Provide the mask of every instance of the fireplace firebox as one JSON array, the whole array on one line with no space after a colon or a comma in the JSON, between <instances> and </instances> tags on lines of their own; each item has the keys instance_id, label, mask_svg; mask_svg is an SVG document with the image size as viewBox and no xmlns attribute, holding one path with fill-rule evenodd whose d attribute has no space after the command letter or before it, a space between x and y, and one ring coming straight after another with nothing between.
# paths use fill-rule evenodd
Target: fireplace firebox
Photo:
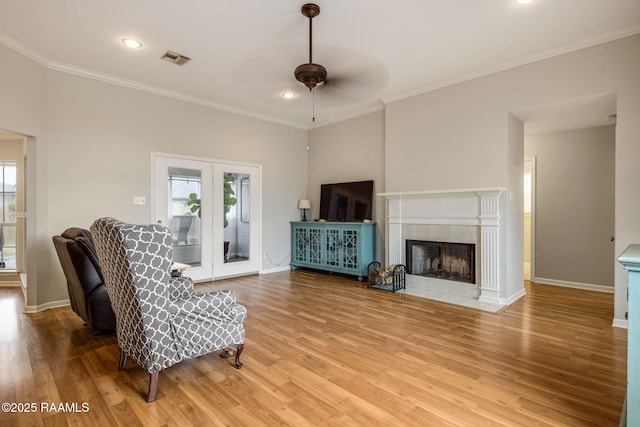
<instances>
[{"instance_id":1,"label":"fireplace firebox","mask_svg":"<svg viewBox=\"0 0 640 427\"><path fill-rule=\"evenodd\" d=\"M407 273L410 274L474 284L476 283L475 272L475 244L440 242L417 240L406 240L406 248L405 252Z\"/></svg>"}]
</instances>

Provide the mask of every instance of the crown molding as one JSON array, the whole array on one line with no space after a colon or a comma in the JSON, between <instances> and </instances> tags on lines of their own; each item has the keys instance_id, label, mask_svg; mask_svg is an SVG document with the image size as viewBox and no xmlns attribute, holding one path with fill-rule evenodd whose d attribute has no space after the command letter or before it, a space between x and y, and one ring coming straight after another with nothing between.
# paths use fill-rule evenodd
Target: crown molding
<instances>
[{"instance_id":1,"label":"crown molding","mask_svg":"<svg viewBox=\"0 0 640 427\"><path fill-rule=\"evenodd\" d=\"M308 130L308 126L297 123L284 120L265 115L258 114L245 110L212 102L205 99L192 96L150 85L108 74L99 72L52 60L12 38L0 32L0 43L17 52L31 60L51 70L62 72L103 82L149 93L199 105L202 106L264 121L304 130Z\"/></svg>"},{"instance_id":2,"label":"crown molding","mask_svg":"<svg viewBox=\"0 0 640 427\"><path fill-rule=\"evenodd\" d=\"M36 51L28 47L14 39L0 32L0 43L13 50L17 52L31 60L45 67L49 68L49 59L43 55Z\"/></svg>"},{"instance_id":3,"label":"crown molding","mask_svg":"<svg viewBox=\"0 0 640 427\"><path fill-rule=\"evenodd\" d=\"M83 77L178 100L250 118L304 130L311 130L363 116L373 112L384 110L386 105L443 88L503 71L605 43L640 33L640 25L608 33L600 36L561 46L511 61L509 61L449 79L442 80L417 89L381 99L381 104L363 109L363 110L326 121L307 125L296 122L288 121L238 108L216 103L208 100L161 88L103 73L52 60L12 38L0 32L0 43L19 53L37 63L49 69Z\"/></svg>"},{"instance_id":4,"label":"crown molding","mask_svg":"<svg viewBox=\"0 0 640 427\"><path fill-rule=\"evenodd\" d=\"M509 61L449 79L439 81L421 88L393 96L383 98L382 102L386 105L409 98L457 84L529 64L558 56L595 46L640 33L640 25L626 28L574 43L567 44L551 49L543 51L511 61Z\"/></svg>"},{"instance_id":5,"label":"crown molding","mask_svg":"<svg viewBox=\"0 0 640 427\"><path fill-rule=\"evenodd\" d=\"M307 127L296 123L278 119L273 117L254 113L246 110L215 103L205 99L196 97L150 85L108 74L95 71L56 61L50 61L48 68L53 70L88 78L103 82L149 93L199 105L205 107L223 111L251 118L296 128L307 130Z\"/></svg>"}]
</instances>

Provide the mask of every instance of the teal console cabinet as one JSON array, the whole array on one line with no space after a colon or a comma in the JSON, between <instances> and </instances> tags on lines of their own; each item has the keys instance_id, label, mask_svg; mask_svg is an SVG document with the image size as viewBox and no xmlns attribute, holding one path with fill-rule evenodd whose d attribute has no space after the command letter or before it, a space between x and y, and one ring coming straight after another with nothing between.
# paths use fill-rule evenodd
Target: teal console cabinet
<instances>
[{"instance_id":1,"label":"teal console cabinet","mask_svg":"<svg viewBox=\"0 0 640 427\"><path fill-rule=\"evenodd\" d=\"M299 222L291 222L291 268L304 267L347 274L356 275L361 282L367 274L367 267L369 263L375 260L375 236L376 222Z\"/></svg>"},{"instance_id":2,"label":"teal console cabinet","mask_svg":"<svg viewBox=\"0 0 640 427\"><path fill-rule=\"evenodd\" d=\"M628 272L628 337L627 376L626 421L628 426L640 426L640 244L633 244L628 247L618 259L623 265Z\"/></svg>"}]
</instances>

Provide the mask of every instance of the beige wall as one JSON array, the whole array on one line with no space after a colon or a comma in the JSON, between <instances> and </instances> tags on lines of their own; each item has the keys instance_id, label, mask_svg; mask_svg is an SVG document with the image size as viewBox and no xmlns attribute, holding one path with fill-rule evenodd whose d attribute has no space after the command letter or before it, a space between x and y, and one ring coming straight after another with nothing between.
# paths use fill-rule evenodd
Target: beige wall
<instances>
[{"instance_id":1,"label":"beige wall","mask_svg":"<svg viewBox=\"0 0 640 427\"><path fill-rule=\"evenodd\" d=\"M30 290L29 303L43 303L64 297L65 291L50 243L50 236L69 224L88 224L97 215L107 213L134 220L149 220L148 208L133 207L131 195L149 195L149 151L167 151L263 164L263 246L276 260L289 254L288 221L298 217L295 201L306 193L312 202L321 182L374 178L377 192L498 186L507 188L510 202L517 201L522 190L515 173L520 166L514 164L521 142L517 121L510 113L541 105L601 93L616 92L618 104L616 138L616 254L621 253L628 244L640 241L640 227L637 222L640 200L636 195L640 177L637 161L640 156L640 54L640 34L483 77L387 104L386 110L308 132L264 122L52 71L1 45L0 95L5 102L0 108L0 128L32 136L27 142L28 204L31 241L28 245L29 281L38 280L36 300ZM615 272L616 302L615 319L623 321L626 308L626 272L616 265ZM514 214L520 207L508 208L509 247L519 252L509 256L522 259L521 237ZM508 293L521 282L522 262L506 271ZM382 223L383 210L378 203L375 218ZM80 209L77 196L88 198ZM37 277L51 278L51 283L41 283ZM308 169L306 145L310 146Z\"/></svg>"},{"instance_id":2,"label":"beige wall","mask_svg":"<svg viewBox=\"0 0 640 427\"><path fill-rule=\"evenodd\" d=\"M309 164L307 196L311 202L311 218L317 218L319 211L320 185L328 183L347 182L369 180L374 180L374 194L385 192L384 163L384 111L379 111L346 121L312 130L309 134ZM384 240L385 200L374 196L373 220L377 221L376 234L376 251L378 260L384 260Z\"/></svg>"},{"instance_id":3,"label":"beige wall","mask_svg":"<svg viewBox=\"0 0 640 427\"><path fill-rule=\"evenodd\" d=\"M640 241L640 226L637 221L640 201L633 189L640 183L640 169L636 166L640 153L640 122L633 117L640 117L640 35L626 38L573 52L469 81L393 103L387 107L386 138L386 167L387 191L421 190L491 186L506 187L514 201L522 191L520 184L512 178L515 169L512 143L517 143L510 133L508 114L524 109L602 93L617 93L618 113L616 144L616 239L614 252L619 255L630 243ZM623 323L626 310L626 272L611 259L615 269L616 300L614 322ZM508 293L522 281L522 263L507 263L508 282L503 288ZM512 208L506 220L511 231L509 246L522 257L522 246L511 239L521 239L522 234L510 225L517 221Z\"/></svg>"},{"instance_id":4,"label":"beige wall","mask_svg":"<svg viewBox=\"0 0 640 427\"><path fill-rule=\"evenodd\" d=\"M27 212L26 225L28 232L26 238L26 260L25 269L32 284L37 282L39 277L46 278L51 273L39 260L48 258L50 251L47 247L46 224L46 190L47 186L46 167L46 123L47 105L46 101L47 83L47 70L41 65L0 44L0 55L2 59L0 70L0 105L0 130L28 135L25 166L26 170L26 208ZM35 304L38 299L38 286L30 286L27 290L27 301Z\"/></svg>"},{"instance_id":5,"label":"beige wall","mask_svg":"<svg viewBox=\"0 0 640 427\"><path fill-rule=\"evenodd\" d=\"M517 123L517 112L529 108L596 94L617 92L618 114L616 137L616 230L615 254L619 254L631 243L640 241L640 225L637 220L640 204L636 189L640 182L640 170L637 166L640 155L640 123L637 119L640 115L640 34L573 52L443 88L391 103L386 106L384 129L385 192L491 187L506 187L508 200L506 224L510 254L503 254L507 280L501 290L506 298L521 286L523 278L522 185L523 127ZM615 285L616 289L614 323L623 324L626 307L626 272L612 258L611 265L615 264ZM330 162L330 156L310 158L310 169Z\"/></svg>"},{"instance_id":6,"label":"beige wall","mask_svg":"<svg viewBox=\"0 0 640 427\"><path fill-rule=\"evenodd\" d=\"M524 179L524 123L510 113L507 119L507 150L506 154L508 185L508 194L504 201L507 213L506 236L500 236L506 240L506 295L512 296L523 290L524 284L524 256L523 252L524 242L524 236L522 232L524 225L524 197L523 193Z\"/></svg>"},{"instance_id":7,"label":"beige wall","mask_svg":"<svg viewBox=\"0 0 640 427\"><path fill-rule=\"evenodd\" d=\"M614 273L614 246L609 237L614 234L615 148L615 125L525 137L525 156L536 157L536 189L535 280L543 282L554 281L574 282L580 284L613 287Z\"/></svg>"},{"instance_id":8,"label":"beige wall","mask_svg":"<svg viewBox=\"0 0 640 427\"><path fill-rule=\"evenodd\" d=\"M271 260L285 262L278 267L263 259L264 270L288 267L289 245L289 221L297 218L296 200L307 188L307 135L306 131L233 114L139 91L46 69L0 45L0 54L6 53L0 72L0 81L12 80L12 84L0 86L0 95L7 103L26 107L17 111L0 110L0 128L34 136L29 142L33 155L28 167L37 177L27 194L35 200L28 207L28 218L37 219L39 227L29 228L37 248L37 256L28 255L28 263L38 270L28 277L30 293L27 305L38 309L68 298L63 275L51 243L51 236L71 226L87 227L98 217L108 215L127 221L143 223L151 221L151 205L133 206L132 196L145 196L151 201L151 152L156 151L210 158L261 164L263 197L262 216L262 252L269 251ZM46 110L46 116L38 113Z\"/></svg>"}]
</instances>

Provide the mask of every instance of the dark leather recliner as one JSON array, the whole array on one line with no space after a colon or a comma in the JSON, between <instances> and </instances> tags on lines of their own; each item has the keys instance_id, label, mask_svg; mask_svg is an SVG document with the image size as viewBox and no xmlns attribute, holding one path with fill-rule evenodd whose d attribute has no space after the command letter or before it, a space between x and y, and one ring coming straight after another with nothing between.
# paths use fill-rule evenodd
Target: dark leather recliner
<instances>
[{"instance_id":1,"label":"dark leather recliner","mask_svg":"<svg viewBox=\"0 0 640 427\"><path fill-rule=\"evenodd\" d=\"M104 280L92 237L89 231L85 229L73 227L66 230L59 236L52 237L67 283L70 301L73 311L81 317L94 334L115 334L116 326L115 317L105 285Z\"/></svg>"}]
</instances>

